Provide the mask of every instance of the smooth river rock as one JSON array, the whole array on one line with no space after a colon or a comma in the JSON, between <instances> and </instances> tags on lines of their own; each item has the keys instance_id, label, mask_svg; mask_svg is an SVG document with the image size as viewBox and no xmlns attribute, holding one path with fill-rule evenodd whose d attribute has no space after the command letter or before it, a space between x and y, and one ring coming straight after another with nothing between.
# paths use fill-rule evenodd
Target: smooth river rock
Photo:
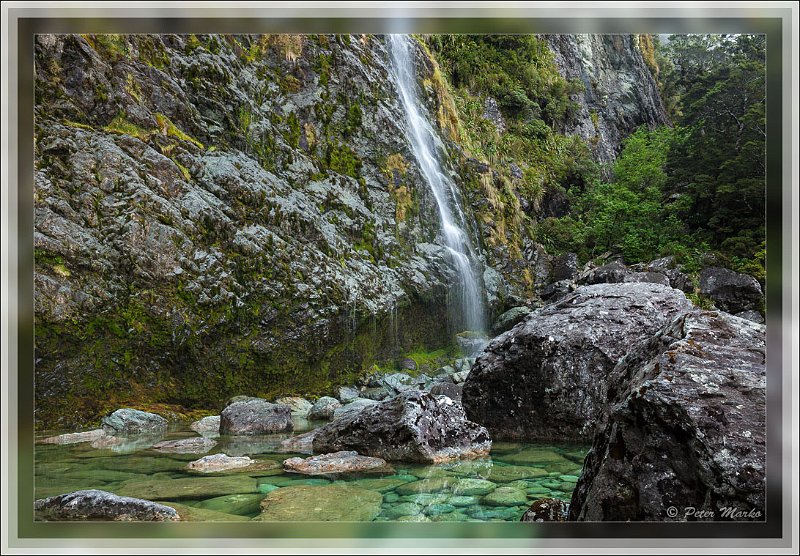
<instances>
[{"instance_id":1,"label":"smooth river rock","mask_svg":"<svg viewBox=\"0 0 800 556\"><path fill-rule=\"evenodd\" d=\"M614 283L581 287L557 302L534 311L522 324L494 339L476 361L464 384L462 400L468 419L486 426L494 439L523 440L590 440L595 433L605 400L609 372L633 344L651 335L677 315L689 311L692 305L682 292L660 284L644 283Z\"/></svg>"},{"instance_id":2,"label":"smooth river rock","mask_svg":"<svg viewBox=\"0 0 800 556\"><path fill-rule=\"evenodd\" d=\"M85 520L108 521L176 521L180 519L175 509L146 500L116 495L102 490L83 490L38 500L33 504L37 519L48 521L81 521Z\"/></svg>"},{"instance_id":3,"label":"smooth river rock","mask_svg":"<svg viewBox=\"0 0 800 556\"><path fill-rule=\"evenodd\" d=\"M323 396L314 402L308 416L309 419L316 420L330 420L333 416L336 409L340 408L343 405L335 398L327 396Z\"/></svg>"},{"instance_id":4,"label":"smooth river rock","mask_svg":"<svg viewBox=\"0 0 800 556\"><path fill-rule=\"evenodd\" d=\"M94 441L106 435L105 429L95 429L94 430L72 433L63 434L42 439L37 442L41 444L53 444L64 445Z\"/></svg>"},{"instance_id":5,"label":"smooth river rock","mask_svg":"<svg viewBox=\"0 0 800 556\"><path fill-rule=\"evenodd\" d=\"M112 436L129 436L141 434L156 434L165 432L168 427L168 421L164 418L156 414L128 408L125 408L117 410L102 419L102 427L106 434Z\"/></svg>"},{"instance_id":6,"label":"smooth river rock","mask_svg":"<svg viewBox=\"0 0 800 556\"><path fill-rule=\"evenodd\" d=\"M288 405L271 403L262 399L256 398L236 402L229 405L222 411L220 423L220 434L237 435L259 435L292 430L292 411Z\"/></svg>"},{"instance_id":7,"label":"smooth river rock","mask_svg":"<svg viewBox=\"0 0 800 556\"><path fill-rule=\"evenodd\" d=\"M612 384L619 385L609 391L609 415L607 423L596 437L573 495L569 520L655 520L717 519L763 520L765 516L765 327L724 313L696 310L674 320L651 339L636 346L612 373ZM695 516L685 515L685 507L695 507ZM679 510L671 514L668 510L672 505Z\"/></svg>"},{"instance_id":8,"label":"smooth river rock","mask_svg":"<svg viewBox=\"0 0 800 556\"><path fill-rule=\"evenodd\" d=\"M303 459L298 457L286 459L283 463L285 471L312 475L319 474L365 472L385 472L390 473L394 471L384 459L372 457L363 456L354 451L339 451L339 452L324 454Z\"/></svg>"},{"instance_id":9,"label":"smooth river rock","mask_svg":"<svg viewBox=\"0 0 800 556\"><path fill-rule=\"evenodd\" d=\"M225 454L212 454L191 462L186 465L187 469L205 473L210 473L251 466L254 462L249 456L235 457L228 456Z\"/></svg>"},{"instance_id":10,"label":"smooth river rock","mask_svg":"<svg viewBox=\"0 0 800 556\"><path fill-rule=\"evenodd\" d=\"M354 450L362 454L386 459L425 462L439 462L462 458L473 458L487 455L491 446L491 440L485 428L467 419L461 406L444 396L437 397L425 392L410 390L399 394L390 400L365 408L358 413L337 419L319 429L313 441L314 452L328 452L344 450Z\"/></svg>"},{"instance_id":11,"label":"smooth river rock","mask_svg":"<svg viewBox=\"0 0 800 556\"><path fill-rule=\"evenodd\" d=\"M219 434L221 416L217 415L200 418L200 420L193 422L190 426L191 429L203 436L218 436Z\"/></svg>"}]
</instances>

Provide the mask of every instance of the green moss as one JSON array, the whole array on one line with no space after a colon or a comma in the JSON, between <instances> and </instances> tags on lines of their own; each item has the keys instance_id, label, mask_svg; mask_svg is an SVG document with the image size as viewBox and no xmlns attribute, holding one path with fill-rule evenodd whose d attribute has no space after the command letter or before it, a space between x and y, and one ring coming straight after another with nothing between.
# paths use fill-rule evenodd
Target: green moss
<instances>
[{"instance_id":1,"label":"green moss","mask_svg":"<svg viewBox=\"0 0 800 556\"><path fill-rule=\"evenodd\" d=\"M687 293L686 296L695 306L701 309L709 310L714 308L713 300L710 298L697 293Z\"/></svg>"},{"instance_id":2,"label":"green moss","mask_svg":"<svg viewBox=\"0 0 800 556\"><path fill-rule=\"evenodd\" d=\"M122 112L114 118L111 123L102 129L106 132L129 135L137 138L144 142L148 142L153 131L144 129L128 121Z\"/></svg>"},{"instance_id":3,"label":"green moss","mask_svg":"<svg viewBox=\"0 0 800 556\"><path fill-rule=\"evenodd\" d=\"M360 175L362 163L353 150L343 143L333 142L328 142L326 147L325 156L325 162L328 168L335 172L352 177L357 179Z\"/></svg>"},{"instance_id":4,"label":"green moss","mask_svg":"<svg viewBox=\"0 0 800 556\"><path fill-rule=\"evenodd\" d=\"M296 149L299 147L301 128L299 121L296 114L293 112L288 115L286 123L288 127L287 136L288 141L291 146Z\"/></svg>"},{"instance_id":5,"label":"green moss","mask_svg":"<svg viewBox=\"0 0 800 556\"><path fill-rule=\"evenodd\" d=\"M104 56L112 60L117 61L129 56L130 50L127 40L126 35L112 34L85 34L81 35L90 45L90 46Z\"/></svg>"},{"instance_id":6,"label":"green moss","mask_svg":"<svg viewBox=\"0 0 800 556\"><path fill-rule=\"evenodd\" d=\"M190 136L178 128L168 117L158 112L155 116L158 126L163 133L168 136L177 138L177 139L190 142L202 150L205 149L204 145L196 139Z\"/></svg>"},{"instance_id":7,"label":"green moss","mask_svg":"<svg viewBox=\"0 0 800 556\"><path fill-rule=\"evenodd\" d=\"M94 128L90 125L85 124L77 122L66 120L62 120L62 123L67 126L85 130L94 130Z\"/></svg>"}]
</instances>

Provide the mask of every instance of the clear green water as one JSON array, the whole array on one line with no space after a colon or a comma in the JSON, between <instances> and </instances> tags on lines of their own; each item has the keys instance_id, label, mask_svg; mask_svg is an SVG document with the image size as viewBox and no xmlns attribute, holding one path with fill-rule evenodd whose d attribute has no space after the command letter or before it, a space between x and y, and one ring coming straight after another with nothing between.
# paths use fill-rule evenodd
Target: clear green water
<instances>
[{"instance_id":1,"label":"clear green water","mask_svg":"<svg viewBox=\"0 0 800 556\"><path fill-rule=\"evenodd\" d=\"M589 446L495 442L490 458L433 465L395 463L393 474L307 476L283 472L280 465L285 458L308 455L280 452L280 442L292 435L281 434L258 437L221 437L207 454L224 453L230 456L247 455L258 461L269 460L276 462L275 469L248 470L202 475L187 471L186 464L205 454L164 454L149 448L157 439L146 439L110 448L93 448L90 443L67 445L37 445L35 453L35 497L40 498L91 488L160 502L176 507L184 520L215 521L243 521L255 518L270 521L336 520L361 521L517 521L534 500L547 497L569 500ZM186 428L176 428L160 438L173 440L197 435ZM261 503L267 497L270 509L262 514ZM309 427L301 425L294 435Z\"/></svg>"}]
</instances>

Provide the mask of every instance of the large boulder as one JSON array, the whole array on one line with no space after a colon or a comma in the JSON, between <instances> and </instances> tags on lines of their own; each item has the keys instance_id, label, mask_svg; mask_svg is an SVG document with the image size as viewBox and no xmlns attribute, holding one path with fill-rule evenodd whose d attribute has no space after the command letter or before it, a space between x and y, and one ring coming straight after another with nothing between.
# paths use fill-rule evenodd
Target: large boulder
<instances>
[{"instance_id":1,"label":"large boulder","mask_svg":"<svg viewBox=\"0 0 800 556\"><path fill-rule=\"evenodd\" d=\"M424 462L436 462L487 455L491 446L489 435L485 428L467 420L462 407L446 397L437 397L425 392L413 390L401 393L389 400L363 409L359 412L335 420L319 429L313 441L314 452L331 452L343 450L354 450L362 454L385 459Z\"/></svg>"},{"instance_id":2,"label":"large boulder","mask_svg":"<svg viewBox=\"0 0 800 556\"><path fill-rule=\"evenodd\" d=\"M221 417L218 415L202 417L200 420L193 422L190 426L191 429L203 436L219 436L220 421Z\"/></svg>"},{"instance_id":3,"label":"large boulder","mask_svg":"<svg viewBox=\"0 0 800 556\"><path fill-rule=\"evenodd\" d=\"M378 402L374 400L363 398L356 398L350 402L334 410L333 416L333 420L337 420L345 417L354 415L366 408L377 404Z\"/></svg>"},{"instance_id":4,"label":"large boulder","mask_svg":"<svg viewBox=\"0 0 800 556\"><path fill-rule=\"evenodd\" d=\"M765 519L765 327L746 320L720 313L697 310L674 319L656 335L633 349L611 374L615 387L609 390L609 413L605 426L597 435L572 498L569 520L738 520Z\"/></svg>"},{"instance_id":5,"label":"large boulder","mask_svg":"<svg viewBox=\"0 0 800 556\"><path fill-rule=\"evenodd\" d=\"M291 397L284 397L274 400L276 404L288 405L290 407L292 415L298 417L307 418L310 411L311 411L313 404L307 400L301 397L289 396Z\"/></svg>"},{"instance_id":6,"label":"large boulder","mask_svg":"<svg viewBox=\"0 0 800 556\"><path fill-rule=\"evenodd\" d=\"M293 427L291 409L288 405L274 404L259 398L254 398L232 403L221 412L220 427L220 434L239 435L255 435L286 431L291 431Z\"/></svg>"},{"instance_id":7,"label":"large boulder","mask_svg":"<svg viewBox=\"0 0 800 556\"><path fill-rule=\"evenodd\" d=\"M545 440L592 439L606 396L607 376L631 345L651 335L677 315L690 310L692 306L683 293L663 285L648 283L618 283L581 287L558 302L534 311L525 322L493 340L478 359L466 379L461 399L468 418L487 427L494 439L527 440Z\"/></svg>"},{"instance_id":8,"label":"large boulder","mask_svg":"<svg viewBox=\"0 0 800 556\"><path fill-rule=\"evenodd\" d=\"M37 519L47 521L80 521L84 520L103 521L176 521L180 519L176 510L172 508L146 500L116 495L102 490L83 490L37 500L34 505L35 514Z\"/></svg>"},{"instance_id":9,"label":"large boulder","mask_svg":"<svg viewBox=\"0 0 800 556\"><path fill-rule=\"evenodd\" d=\"M102 419L102 427L107 435L116 436L129 436L141 434L159 434L165 432L168 427L168 421L164 418L156 414L129 408L125 408L117 410Z\"/></svg>"},{"instance_id":10,"label":"large boulder","mask_svg":"<svg viewBox=\"0 0 800 556\"><path fill-rule=\"evenodd\" d=\"M700 272L699 279L699 290L700 294L710 297L718 309L734 314L749 310L761 310L764 298L762 289L758 281L751 276L720 267L707 267Z\"/></svg>"}]
</instances>

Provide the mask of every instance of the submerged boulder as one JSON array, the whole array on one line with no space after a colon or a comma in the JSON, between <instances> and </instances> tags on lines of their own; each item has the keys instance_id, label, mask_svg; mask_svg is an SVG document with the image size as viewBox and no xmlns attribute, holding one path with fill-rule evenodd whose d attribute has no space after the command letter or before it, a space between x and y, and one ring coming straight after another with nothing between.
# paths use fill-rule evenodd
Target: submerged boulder
<instances>
[{"instance_id":1,"label":"submerged boulder","mask_svg":"<svg viewBox=\"0 0 800 556\"><path fill-rule=\"evenodd\" d=\"M180 519L176 510L167 506L146 500L116 495L102 490L83 490L37 500L34 505L35 514L37 519L47 521L73 521L86 520L109 521L176 521Z\"/></svg>"},{"instance_id":2,"label":"submerged boulder","mask_svg":"<svg viewBox=\"0 0 800 556\"><path fill-rule=\"evenodd\" d=\"M288 405L274 404L259 398L255 398L233 403L226 407L221 414L220 427L220 434L239 435L255 435L286 431L291 431L293 427L291 409Z\"/></svg>"},{"instance_id":3,"label":"submerged boulder","mask_svg":"<svg viewBox=\"0 0 800 556\"><path fill-rule=\"evenodd\" d=\"M338 452L325 454L304 458L297 457L287 459L282 463L286 471L311 475L320 474L355 472L392 472L392 469L384 459L360 455L354 451L340 451Z\"/></svg>"},{"instance_id":4,"label":"submerged boulder","mask_svg":"<svg viewBox=\"0 0 800 556\"><path fill-rule=\"evenodd\" d=\"M165 432L168 427L168 421L164 418L156 414L129 408L123 408L115 411L102 419L102 427L107 435L116 436L128 436L140 434L156 434Z\"/></svg>"},{"instance_id":5,"label":"submerged boulder","mask_svg":"<svg viewBox=\"0 0 800 556\"><path fill-rule=\"evenodd\" d=\"M606 397L607 375L632 344L651 335L677 315L689 311L692 306L683 293L663 285L647 283L615 283L581 287L558 302L536 310L522 324L494 339L476 361L464 384L462 400L468 419L486 426L494 439L525 440L545 439L550 440L592 439Z\"/></svg>"},{"instance_id":6,"label":"submerged boulder","mask_svg":"<svg viewBox=\"0 0 800 556\"><path fill-rule=\"evenodd\" d=\"M354 450L360 453L389 460L399 460L425 462L436 462L487 455L491 446L491 440L486 429L475 423L468 421L461 406L446 397L437 397L425 392L411 390L399 394L394 398L333 421L319 429L313 441L314 452L328 452L344 450Z\"/></svg>"},{"instance_id":7,"label":"submerged boulder","mask_svg":"<svg viewBox=\"0 0 800 556\"><path fill-rule=\"evenodd\" d=\"M746 320L720 313L696 310L673 320L652 338L636 346L614 370L611 376L614 387L609 390L609 413L606 424L596 437L573 495L570 510L570 520L761 520L765 519L765 327ZM687 507L694 507L694 514L686 515Z\"/></svg>"},{"instance_id":8,"label":"submerged boulder","mask_svg":"<svg viewBox=\"0 0 800 556\"><path fill-rule=\"evenodd\" d=\"M194 437L194 438L166 441L159 442L152 447L155 450L167 453L180 453L193 454L206 453L216 445L216 441L210 438L200 437Z\"/></svg>"},{"instance_id":9,"label":"submerged boulder","mask_svg":"<svg viewBox=\"0 0 800 556\"><path fill-rule=\"evenodd\" d=\"M699 290L700 294L710 297L718 309L734 314L750 310L760 310L764 301L763 291L758 281L751 276L720 267L707 267L700 272L699 279Z\"/></svg>"},{"instance_id":10,"label":"submerged boulder","mask_svg":"<svg viewBox=\"0 0 800 556\"><path fill-rule=\"evenodd\" d=\"M346 485L331 485L319 486L299 485L280 488L269 493L261 503L262 513L253 521L372 521L381 511L382 496L380 492Z\"/></svg>"}]
</instances>

